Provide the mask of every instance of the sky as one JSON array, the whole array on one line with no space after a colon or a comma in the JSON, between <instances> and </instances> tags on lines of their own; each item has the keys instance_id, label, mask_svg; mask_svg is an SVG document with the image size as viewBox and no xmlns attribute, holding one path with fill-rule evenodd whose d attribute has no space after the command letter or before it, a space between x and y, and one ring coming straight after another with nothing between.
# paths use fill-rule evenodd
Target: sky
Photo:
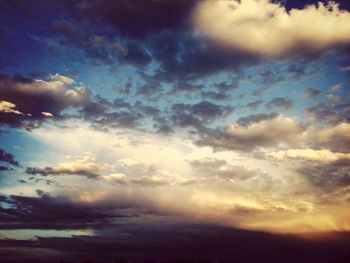
<instances>
[{"instance_id":1,"label":"sky","mask_svg":"<svg viewBox=\"0 0 350 263\"><path fill-rule=\"evenodd\" d=\"M0 262L57 262L62 259L79 261L89 259L142 261L147 259L164 260L199 258L229 262L349 262L350 223L350 3L346 0L331 1L295 0L278 1L266 0L110 0L15 1L0 0Z\"/></svg>"}]
</instances>

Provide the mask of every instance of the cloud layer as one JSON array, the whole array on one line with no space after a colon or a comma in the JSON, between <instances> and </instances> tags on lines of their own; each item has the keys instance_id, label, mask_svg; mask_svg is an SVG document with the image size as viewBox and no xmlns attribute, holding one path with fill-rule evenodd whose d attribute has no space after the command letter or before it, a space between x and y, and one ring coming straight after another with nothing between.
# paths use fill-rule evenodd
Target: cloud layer
<instances>
[{"instance_id":1,"label":"cloud layer","mask_svg":"<svg viewBox=\"0 0 350 263\"><path fill-rule=\"evenodd\" d=\"M221 254L230 262L258 262L257 258L273 262L302 262L311 260L329 263L348 252L348 237L339 233L350 230L350 95L348 70L350 58L350 6L347 0L318 4L316 0L281 1L263 0L193 0L118 0L0 1L0 121L0 261L12 263L24 255L41 255L44 262L49 262L45 256L82 260L91 255L96 259L102 255L110 261L121 255L133 262L143 261L150 252L160 254L166 262L170 255L199 256L216 261ZM313 238L309 248L307 239L299 240L298 235ZM322 235L329 243L319 242Z\"/></svg>"}]
</instances>

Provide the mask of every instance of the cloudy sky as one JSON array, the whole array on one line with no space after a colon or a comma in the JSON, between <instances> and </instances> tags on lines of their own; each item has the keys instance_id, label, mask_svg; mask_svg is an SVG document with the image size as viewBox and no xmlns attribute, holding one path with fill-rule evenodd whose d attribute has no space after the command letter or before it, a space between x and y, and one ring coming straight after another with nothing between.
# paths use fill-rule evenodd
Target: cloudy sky
<instances>
[{"instance_id":1,"label":"cloudy sky","mask_svg":"<svg viewBox=\"0 0 350 263\"><path fill-rule=\"evenodd\" d=\"M0 259L6 262L17 262L40 255L43 260L98 258L109 259L130 259L191 257L256 262L256 258L277 262L287 255L283 262L316 262L329 262L346 255L350 239L350 33L350 4L347 0L327 2L300 0L275 1L269 0L116 0L14 1L0 0L0 250Z\"/></svg>"}]
</instances>

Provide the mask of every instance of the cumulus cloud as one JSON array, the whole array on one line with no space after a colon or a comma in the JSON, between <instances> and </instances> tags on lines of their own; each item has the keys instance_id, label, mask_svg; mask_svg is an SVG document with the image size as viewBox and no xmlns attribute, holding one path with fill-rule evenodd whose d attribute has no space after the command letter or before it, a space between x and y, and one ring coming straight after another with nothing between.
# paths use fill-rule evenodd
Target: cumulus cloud
<instances>
[{"instance_id":1,"label":"cumulus cloud","mask_svg":"<svg viewBox=\"0 0 350 263\"><path fill-rule=\"evenodd\" d=\"M75 82L74 79L61 75L56 73L57 74L51 75L51 79L54 81L58 81L64 83L68 85L73 84Z\"/></svg>"},{"instance_id":2,"label":"cumulus cloud","mask_svg":"<svg viewBox=\"0 0 350 263\"><path fill-rule=\"evenodd\" d=\"M43 176L54 175L62 175L66 174L73 175L81 175L85 176L89 178L95 178L99 176L99 171L100 169L94 157L86 156L81 159L74 160L71 162L67 162L61 163L55 166L51 167L40 168L32 167L27 168L26 173L35 175L38 174Z\"/></svg>"},{"instance_id":3,"label":"cumulus cloud","mask_svg":"<svg viewBox=\"0 0 350 263\"><path fill-rule=\"evenodd\" d=\"M207 131L203 133L199 140L197 141L198 145L206 145L221 150L228 150L249 151L260 148L289 147L295 148L302 146L302 149L316 150L313 154L324 156L331 155L335 158L335 153L345 153L349 152L350 136L350 124L343 122L335 126L313 125L307 125L297 119L274 113L268 114L260 113L239 118L236 123L226 128ZM290 152L282 156L286 157L290 157L297 152ZM342 159L346 157L338 155L337 159ZM296 155L302 154L300 151ZM275 152L279 149L274 149Z\"/></svg>"},{"instance_id":4,"label":"cumulus cloud","mask_svg":"<svg viewBox=\"0 0 350 263\"><path fill-rule=\"evenodd\" d=\"M223 131L218 132L215 134L211 134L201 139L198 143L201 145L209 145L215 148L219 148L244 151L249 151L258 147L275 147L281 145L293 145L298 143L303 135L304 128L295 119L279 115L276 116L272 115L267 119L263 118L256 122L248 125L235 124L227 128Z\"/></svg>"},{"instance_id":5,"label":"cumulus cloud","mask_svg":"<svg viewBox=\"0 0 350 263\"><path fill-rule=\"evenodd\" d=\"M326 127L322 129L316 130L311 133L310 134L310 139L309 137L310 142L315 144L318 145L322 145L326 146L331 149L338 151L341 151L348 152L349 148L348 146L350 143L350 123L341 123L333 127Z\"/></svg>"},{"instance_id":6,"label":"cumulus cloud","mask_svg":"<svg viewBox=\"0 0 350 263\"><path fill-rule=\"evenodd\" d=\"M290 158L291 159L299 159L324 163L330 163L338 161L350 161L350 154L333 152L327 149L318 150L310 149L291 149L284 151L280 151L269 153L269 157L270 156L276 159L281 160Z\"/></svg>"},{"instance_id":7,"label":"cumulus cloud","mask_svg":"<svg viewBox=\"0 0 350 263\"><path fill-rule=\"evenodd\" d=\"M30 79L19 76L10 77L6 75L0 75L0 97L8 103L2 103L2 112L6 110L15 113L15 106L18 109L17 114L22 112L25 114L29 114L34 118L41 118L44 112L48 112L54 115L58 115L65 109L69 107L77 107L82 106L89 101L90 93L87 88L79 86L73 88L69 86L74 83L74 80L65 76L57 74L50 76L50 80Z\"/></svg>"},{"instance_id":8,"label":"cumulus cloud","mask_svg":"<svg viewBox=\"0 0 350 263\"><path fill-rule=\"evenodd\" d=\"M16 114L23 115L23 113L15 109L16 107L16 105L10 102L6 101L0 101L0 112L7 113L12 113Z\"/></svg>"},{"instance_id":9,"label":"cumulus cloud","mask_svg":"<svg viewBox=\"0 0 350 263\"><path fill-rule=\"evenodd\" d=\"M71 87L74 82L74 80L65 76L56 74L50 76L48 80L31 79L16 75L12 77L5 75L0 75L0 97L3 99L0 103L0 122L12 126L24 126L30 122L39 121L46 117L60 116L63 111L71 107L76 108L85 106L90 100L90 91L86 88L81 86Z\"/></svg>"},{"instance_id":10,"label":"cumulus cloud","mask_svg":"<svg viewBox=\"0 0 350 263\"><path fill-rule=\"evenodd\" d=\"M200 1L194 13L194 21L195 27L217 41L233 48L259 56L268 57L284 56L290 54L296 54L304 52L310 53L319 52L344 44L350 43L350 13L347 11L339 10L338 6L334 1L327 4L309 5L302 9L292 9L288 11L279 3L275 3L270 0L234 0L232 1Z\"/></svg>"},{"instance_id":11,"label":"cumulus cloud","mask_svg":"<svg viewBox=\"0 0 350 263\"><path fill-rule=\"evenodd\" d=\"M339 139L343 140L345 142L350 143L350 123L342 123L334 127L328 127L323 129L316 132L316 137L319 142L328 142L332 140Z\"/></svg>"}]
</instances>

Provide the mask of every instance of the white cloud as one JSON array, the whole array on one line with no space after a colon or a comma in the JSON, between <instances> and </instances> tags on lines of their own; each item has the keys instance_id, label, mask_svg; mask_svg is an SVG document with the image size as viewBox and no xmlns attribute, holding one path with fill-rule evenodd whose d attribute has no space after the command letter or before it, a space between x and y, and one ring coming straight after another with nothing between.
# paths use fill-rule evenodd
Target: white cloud
<instances>
[{"instance_id":1,"label":"white cloud","mask_svg":"<svg viewBox=\"0 0 350 263\"><path fill-rule=\"evenodd\" d=\"M318 162L327 163L335 162L341 160L345 160L350 161L350 154L348 153L341 153L333 152L327 149L318 150L310 149L289 149L291 150L273 152L268 154L270 156L276 159L281 160L289 158L292 159L299 159Z\"/></svg>"},{"instance_id":2,"label":"white cloud","mask_svg":"<svg viewBox=\"0 0 350 263\"><path fill-rule=\"evenodd\" d=\"M263 144L271 142L278 141L284 138L290 139L301 131L301 127L299 125L294 119L280 115L275 118L261 121L248 126L234 125L227 129L227 134L233 137L236 137L245 140L259 140Z\"/></svg>"},{"instance_id":3,"label":"white cloud","mask_svg":"<svg viewBox=\"0 0 350 263\"><path fill-rule=\"evenodd\" d=\"M46 117L53 117L53 114L49 112L41 112L42 115Z\"/></svg>"},{"instance_id":4,"label":"white cloud","mask_svg":"<svg viewBox=\"0 0 350 263\"><path fill-rule=\"evenodd\" d=\"M51 78L53 81L57 81L62 82L68 85L69 85L75 82L74 79L61 75L57 74L53 75L52 74Z\"/></svg>"},{"instance_id":5,"label":"white cloud","mask_svg":"<svg viewBox=\"0 0 350 263\"><path fill-rule=\"evenodd\" d=\"M95 158L94 158L90 156L86 156L81 159L74 160L73 162L69 162L61 163L56 166L52 168L54 172L61 173L77 174L81 173L92 174L96 174L99 172L99 168L96 162Z\"/></svg>"},{"instance_id":6,"label":"white cloud","mask_svg":"<svg viewBox=\"0 0 350 263\"><path fill-rule=\"evenodd\" d=\"M233 150L248 151L258 147L268 147L266 148L288 145L294 145L299 143L302 141L304 129L297 120L281 115L277 115L276 117L256 122L247 126L243 125L235 124L223 131L223 133L216 136L217 137L203 139L202 144L213 146L215 148L229 149Z\"/></svg>"},{"instance_id":7,"label":"white cloud","mask_svg":"<svg viewBox=\"0 0 350 263\"><path fill-rule=\"evenodd\" d=\"M15 92L29 96L34 95L38 95L59 101L62 105L67 106L79 106L84 103L89 99L89 92L87 88L81 86L75 87L72 89L68 86L74 82L74 80L67 77L55 74L49 81L41 80L34 80L28 83L24 82L15 82L11 83L11 89Z\"/></svg>"},{"instance_id":8,"label":"white cloud","mask_svg":"<svg viewBox=\"0 0 350 263\"><path fill-rule=\"evenodd\" d=\"M124 184L125 183L126 175L122 173L111 173L113 174L106 175L105 174L102 178L107 181L112 182L116 182L122 184Z\"/></svg>"},{"instance_id":9,"label":"white cloud","mask_svg":"<svg viewBox=\"0 0 350 263\"><path fill-rule=\"evenodd\" d=\"M41 168L32 167L27 169L27 173L32 174L39 174L44 176L53 175L81 175L85 176L89 178L96 178L100 176L100 172L101 168L99 164L97 163L96 158L90 155L87 155L80 159L75 159L69 162L62 162L57 165L49 167Z\"/></svg>"},{"instance_id":10,"label":"white cloud","mask_svg":"<svg viewBox=\"0 0 350 263\"><path fill-rule=\"evenodd\" d=\"M320 143L326 143L338 141L342 142L344 144L349 144L350 142L350 123L342 123L334 127L328 127L314 132L314 140L315 140Z\"/></svg>"},{"instance_id":11,"label":"white cloud","mask_svg":"<svg viewBox=\"0 0 350 263\"><path fill-rule=\"evenodd\" d=\"M322 51L343 44L350 43L350 12L339 10L337 4L331 2L327 5L320 3L318 6L312 5L307 6L303 9L294 9L287 11L283 6L278 3L274 3L270 0L233 0L231 1L200 1L194 13L194 24L198 29L219 42L235 49L248 52L258 56L271 57L280 56L297 53L301 51L312 52Z\"/></svg>"},{"instance_id":12,"label":"white cloud","mask_svg":"<svg viewBox=\"0 0 350 263\"><path fill-rule=\"evenodd\" d=\"M16 105L10 102L1 100L0 103L0 112L7 113L12 113L20 115L23 115L23 113L15 109L16 107Z\"/></svg>"}]
</instances>

